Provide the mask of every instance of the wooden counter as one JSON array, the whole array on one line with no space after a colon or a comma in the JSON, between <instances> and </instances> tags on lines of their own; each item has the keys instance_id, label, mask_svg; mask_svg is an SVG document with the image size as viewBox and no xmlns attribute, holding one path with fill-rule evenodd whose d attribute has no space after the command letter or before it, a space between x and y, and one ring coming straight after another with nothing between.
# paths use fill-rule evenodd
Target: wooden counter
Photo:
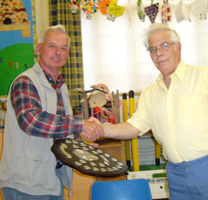
<instances>
[{"instance_id":1,"label":"wooden counter","mask_svg":"<svg viewBox=\"0 0 208 200\"><path fill-rule=\"evenodd\" d=\"M99 177L91 176L83 174L76 170L74 170L73 175L73 197L70 199L69 195L69 190L65 188L64 193L65 191L65 200L86 200L90 200L90 190L92 185L95 181L99 181L118 180L125 180L127 179L126 175L124 175L117 177ZM126 162L125 153L125 147L123 143L123 142L118 141L114 140L102 140L98 143L100 144L99 148L115 157L125 163ZM1 157L3 145L3 129L0 129L0 157ZM4 200L1 194L0 195L0 200Z\"/></svg>"}]
</instances>

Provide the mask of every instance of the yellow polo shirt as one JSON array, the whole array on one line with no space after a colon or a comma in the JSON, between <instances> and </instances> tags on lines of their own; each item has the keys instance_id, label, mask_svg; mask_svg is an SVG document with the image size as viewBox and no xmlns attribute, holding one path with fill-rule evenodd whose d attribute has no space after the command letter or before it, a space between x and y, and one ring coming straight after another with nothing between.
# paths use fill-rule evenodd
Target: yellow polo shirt
<instances>
[{"instance_id":1,"label":"yellow polo shirt","mask_svg":"<svg viewBox=\"0 0 208 200\"><path fill-rule=\"evenodd\" d=\"M164 157L169 161L175 163L179 163L185 161L190 161L206 155L208 155L208 68L204 67L199 67L188 65L181 61L176 70L171 76L171 83L169 89L166 88L161 73L153 84L147 86L141 94L139 100L138 107L136 111L128 121L131 124L141 131L141 135L150 129L152 129L155 139L162 145Z\"/></svg>"}]
</instances>

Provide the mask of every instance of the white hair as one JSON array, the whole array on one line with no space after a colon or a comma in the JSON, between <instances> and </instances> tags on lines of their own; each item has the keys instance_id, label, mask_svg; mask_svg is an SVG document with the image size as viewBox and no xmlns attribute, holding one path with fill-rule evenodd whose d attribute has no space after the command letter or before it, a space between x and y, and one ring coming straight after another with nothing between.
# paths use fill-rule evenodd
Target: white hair
<instances>
[{"instance_id":1,"label":"white hair","mask_svg":"<svg viewBox=\"0 0 208 200\"><path fill-rule=\"evenodd\" d=\"M66 31L65 27L63 25L59 24L58 25L52 26L49 27L42 31L39 35L38 39L38 43L43 43L45 41L45 37L48 32L52 31L56 31L64 33L67 37L68 39L68 49L70 45L70 37L69 37L67 32Z\"/></svg>"},{"instance_id":2,"label":"white hair","mask_svg":"<svg viewBox=\"0 0 208 200\"><path fill-rule=\"evenodd\" d=\"M176 31L172 29L170 29L168 25L159 23L155 23L151 24L149 28L146 31L146 33L144 37L144 45L148 51L149 47L149 39L151 35L157 31L169 31L170 33L170 40L174 43L176 43L180 41L180 38Z\"/></svg>"}]
</instances>

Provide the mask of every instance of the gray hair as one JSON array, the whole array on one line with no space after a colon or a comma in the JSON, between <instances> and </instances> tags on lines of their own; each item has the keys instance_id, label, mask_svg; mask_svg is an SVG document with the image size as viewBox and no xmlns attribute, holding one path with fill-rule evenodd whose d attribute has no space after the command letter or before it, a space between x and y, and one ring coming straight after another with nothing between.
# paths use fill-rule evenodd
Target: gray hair
<instances>
[{"instance_id":1,"label":"gray hair","mask_svg":"<svg viewBox=\"0 0 208 200\"><path fill-rule=\"evenodd\" d=\"M64 33L67 37L68 39L68 49L70 46L70 38L67 32L66 31L65 27L63 25L59 24L58 25L52 26L49 27L42 31L39 35L38 39L38 43L43 43L45 41L45 37L48 32L52 31L56 31Z\"/></svg>"},{"instance_id":2,"label":"gray hair","mask_svg":"<svg viewBox=\"0 0 208 200\"><path fill-rule=\"evenodd\" d=\"M157 31L169 31L171 35L170 36L171 41L174 43L176 43L180 41L180 38L176 31L172 29L170 29L168 25L159 23L155 23L151 24L149 28L146 32L144 41L144 45L148 51L149 47L149 39L152 34Z\"/></svg>"}]
</instances>

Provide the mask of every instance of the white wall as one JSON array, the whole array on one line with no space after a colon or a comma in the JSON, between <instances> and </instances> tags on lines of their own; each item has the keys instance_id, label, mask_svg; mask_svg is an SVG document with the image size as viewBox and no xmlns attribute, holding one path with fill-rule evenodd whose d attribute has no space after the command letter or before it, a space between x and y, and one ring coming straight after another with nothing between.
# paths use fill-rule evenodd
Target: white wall
<instances>
[{"instance_id":1,"label":"white wall","mask_svg":"<svg viewBox=\"0 0 208 200\"><path fill-rule=\"evenodd\" d=\"M48 4L48 0L35 0L35 6L36 22L36 27L37 35L45 28L49 26L49 19L48 8L49 10Z\"/></svg>"},{"instance_id":2,"label":"white wall","mask_svg":"<svg viewBox=\"0 0 208 200\"><path fill-rule=\"evenodd\" d=\"M104 83L109 86L111 91L127 92L132 89L135 91L140 91L149 83L153 82L158 73L153 64L143 44L143 30L151 24L147 16L145 22L140 21L137 15L137 8L136 4L137 0L127 0L124 14L120 17L116 18L115 22L107 20L105 16L98 12L92 15L92 20L86 19L86 14L82 11L82 31L83 51L84 77L85 89L89 89L91 85L98 83ZM208 58L207 54L208 48L208 20L199 20L199 16L195 16L191 12L191 21L183 21L179 23L176 20L174 11L175 5L180 1L168 0L172 8L172 21L168 23L171 28L176 29L181 38L182 48L182 59L186 62L190 64L208 66ZM142 0L144 7L149 6L151 1L149 0ZM185 6L193 2L193 1L184 0ZM161 22L160 14L157 15L156 22ZM154 2L159 2L161 7L163 1L154 1Z\"/></svg>"}]
</instances>

